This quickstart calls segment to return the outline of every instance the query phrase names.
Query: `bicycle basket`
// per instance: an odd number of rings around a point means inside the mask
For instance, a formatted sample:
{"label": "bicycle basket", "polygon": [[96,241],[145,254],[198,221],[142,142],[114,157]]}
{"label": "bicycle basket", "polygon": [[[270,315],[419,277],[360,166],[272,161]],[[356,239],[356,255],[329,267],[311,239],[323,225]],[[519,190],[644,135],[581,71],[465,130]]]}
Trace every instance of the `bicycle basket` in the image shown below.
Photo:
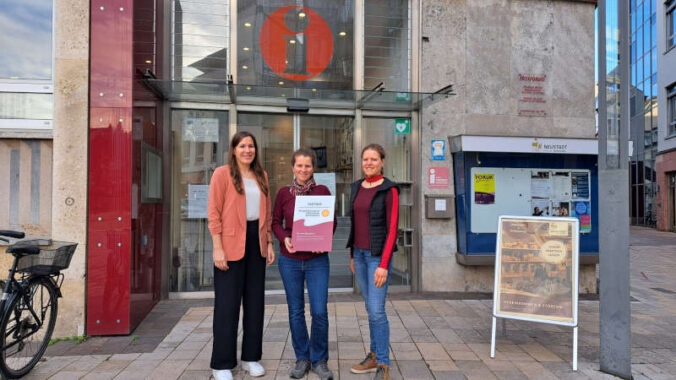
{"label": "bicycle basket", "polygon": [[62,241],[54,241],[50,239],[36,239],[17,242],[14,246],[37,246],[41,251],[35,255],[27,255],[18,259],[17,268],[18,272],[42,275],[54,274],[69,267],[71,259],[77,246],[77,243],[66,242]]}

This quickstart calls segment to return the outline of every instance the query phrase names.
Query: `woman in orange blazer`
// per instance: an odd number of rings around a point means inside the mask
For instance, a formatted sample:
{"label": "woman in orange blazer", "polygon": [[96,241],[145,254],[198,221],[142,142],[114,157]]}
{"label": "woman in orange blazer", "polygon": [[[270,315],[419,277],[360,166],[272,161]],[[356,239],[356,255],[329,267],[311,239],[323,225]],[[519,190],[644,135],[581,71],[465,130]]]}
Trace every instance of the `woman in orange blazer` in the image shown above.
{"label": "woman in orange blazer", "polygon": [[231,370],[237,365],[236,348],[240,306],[243,300],[243,312],[242,369],[252,376],[263,376],[266,370],[257,362],[261,360],[264,312],[264,292],[265,266],[273,263],[275,257],[271,229],[271,205],[267,175],[260,164],[257,144],[253,135],[247,132],[239,132],[231,139],[228,164],[217,168],[212,176],[209,193],[208,208],[209,229],[213,239],[214,280],[215,300],[213,326],[213,345],[211,366],[215,380],[232,380]]}

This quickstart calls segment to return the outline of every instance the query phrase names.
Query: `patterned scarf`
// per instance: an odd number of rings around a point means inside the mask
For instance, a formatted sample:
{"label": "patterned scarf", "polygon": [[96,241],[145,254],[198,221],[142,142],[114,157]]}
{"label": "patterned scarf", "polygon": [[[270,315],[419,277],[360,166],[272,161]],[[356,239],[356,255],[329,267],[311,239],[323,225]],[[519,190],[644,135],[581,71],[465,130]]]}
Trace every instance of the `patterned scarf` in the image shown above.
{"label": "patterned scarf", "polygon": [[303,185],[298,184],[295,178],[290,186],[290,190],[291,194],[295,196],[300,196],[305,195],[310,192],[311,187],[315,186],[316,184],[313,177],[312,177]]}

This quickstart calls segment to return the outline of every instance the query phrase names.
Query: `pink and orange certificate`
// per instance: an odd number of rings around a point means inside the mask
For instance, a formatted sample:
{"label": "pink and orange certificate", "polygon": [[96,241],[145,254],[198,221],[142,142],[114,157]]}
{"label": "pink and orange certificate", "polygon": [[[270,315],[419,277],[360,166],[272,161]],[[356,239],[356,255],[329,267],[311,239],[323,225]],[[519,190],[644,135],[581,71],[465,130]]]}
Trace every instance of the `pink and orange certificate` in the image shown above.
{"label": "pink and orange certificate", "polygon": [[296,251],[324,252],[328,252],[332,250],[333,231],[335,196],[296,196],[295,201],[292,235],[292,245]]}

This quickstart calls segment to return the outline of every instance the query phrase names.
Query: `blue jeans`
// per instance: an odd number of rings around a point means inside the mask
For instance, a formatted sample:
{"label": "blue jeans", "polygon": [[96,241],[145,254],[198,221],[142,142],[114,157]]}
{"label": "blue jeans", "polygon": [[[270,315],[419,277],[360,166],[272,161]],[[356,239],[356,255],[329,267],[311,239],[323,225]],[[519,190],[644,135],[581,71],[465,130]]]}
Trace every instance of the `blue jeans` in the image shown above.
{"label": "blue jeans", "polygon": [[381,256],[371,256],[370,250],[366,250],[354,247],[353,253],[355,276],[365,302],[366,309],[368,314],[370,334],[370,351],[376,353],[376,363],[390,365],[389,350],[390,331],[385,306],[386,298],[391,272],[391,261],[388,270],[388,275],[385,284],[378,289],[374,283],[374,275],[381,262]]}
{"label": "blue jeans", "polygon": [[[328,330],[329,326],[327,306],[329,273],[329,262],[328,253],[308,260],[300,260],[289,258],[280,254],[278,258],[279,269],[285,289],[288,307],[290,328],[292,337],[292,343],[297,359],[309,360],[314,365],[323,360],[328,360]],[[307,285],[312,320],[311,325],[311,333],[309,339],[305,317],[304,281]]]}

